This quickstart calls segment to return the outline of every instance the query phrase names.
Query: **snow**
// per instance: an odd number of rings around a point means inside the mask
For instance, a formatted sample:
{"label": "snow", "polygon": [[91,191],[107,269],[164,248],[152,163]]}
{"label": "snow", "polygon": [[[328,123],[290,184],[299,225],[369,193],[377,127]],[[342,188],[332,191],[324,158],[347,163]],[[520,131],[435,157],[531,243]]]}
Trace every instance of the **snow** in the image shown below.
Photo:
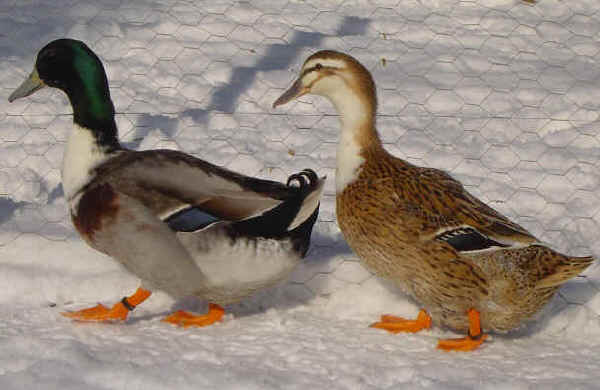
{"label": "snow", "polygon": [[285,283],[228,308],[224,322],[203,329],[179,329],[159,320],[176,309],[204,312],[207,303],[190,298],[175,300],[158,290],[122,324],[80,324],[64,319],[59,312],[102,304],[109,305],[134,292],[140,282],[110,259],[92,250],[78,237],[67,214],[59,173],[71,119],[66,97],[48,89],[11,104],[0,98],[0,373],[0,389],[396,389],[597,389],[600,364],[600,264],[595,265],[566,285],[533,324],[507,335],[493,335],[473,353],[445,353],[435,349],[437,338],[458,336],[439,327],[417,334],[393,335],[367,327],[384,313],[410,317],[417,314],[419,305],[366,271],[345,243],[335,221],[335,151],[339,128],[332,106],[323,99],[307,97],[273,111],[270,104],[290,85],[306,56],[324,47],[349,52],[370,68],[380,89],[379,127],[387,149],[412,163],[446,169],[462,181],[471,192],[521,224],[555,248],[574,255],[600,255],[600,199],[598,94],[600,90],[599,54],[600,6],[596,0],[539,0],[535,6],[518,0],[287,1],[174,1],[70,0],[55,2],[33,1],[0,3],[0,88],[6,97],[30,72],[37,49],[54,38],[66,36],[85,40],[105,61],[122,142],[130,148],[176,148],[247,174],[279,180],[307,167],[329,176],[309,254]]}

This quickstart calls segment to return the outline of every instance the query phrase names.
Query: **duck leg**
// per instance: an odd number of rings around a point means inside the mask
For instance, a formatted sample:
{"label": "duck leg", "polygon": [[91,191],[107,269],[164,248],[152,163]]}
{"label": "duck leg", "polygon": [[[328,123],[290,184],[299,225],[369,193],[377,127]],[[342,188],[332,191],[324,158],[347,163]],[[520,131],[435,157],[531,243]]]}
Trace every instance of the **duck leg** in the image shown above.
{"label": "duck leg", "polygon": [[470,309],[468,312],[469,324],[469,331],[467,337],[463,338],[439,340],[437,348],[447,351],[470,351],[479,347],[487,337],[487,335],[481,332],[480,319],[480,315],[478,311],[474,309]]}
{"label": "duck leg", "polygon": [[392,333],[408,332],[415,333],[424,329],[427,329],[431,327],[431,318],[425,310],[420,310],[416,320],[410,320],[399,317],[388,315],[381,315],[381,321],[371,324],[370,326],[375,328],[387,330]]}
{"label": "duck leg", "polygon": [[101,322],[108,321],[124,321],[127,317],[128,313],[134,309],[138,305],[147,299],[151,294],[151,292],[140,287],[134,294],[129,297],[125,297],[119,302],[114,305],[110,309],[100,303],[97,306],[72,312],[61,312],[62,315],[77,321]]}
{"label": "duck leg", "polygon": [[221,320],[225,311],[220,305],[210,303],[207,314],[201,315],[196,315],[180,310],[166,317],[162,321],[186,328],[191,326],[202,327],[210,325]]}

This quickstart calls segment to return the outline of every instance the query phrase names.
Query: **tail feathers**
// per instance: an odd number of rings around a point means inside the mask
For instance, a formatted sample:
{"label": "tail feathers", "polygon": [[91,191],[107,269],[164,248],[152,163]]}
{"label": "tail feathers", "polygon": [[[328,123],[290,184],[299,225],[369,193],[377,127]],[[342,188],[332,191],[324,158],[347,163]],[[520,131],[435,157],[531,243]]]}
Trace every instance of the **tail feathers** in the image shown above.
{"label": "tail feathers", "polygon": [[[291,189],[289,198],[285,200],[275,207],[271,208],[256,216],[232,223],[229,228],[230,232],[234,237],[240,235],[249,237],[280,238],[298,235],[296,229],[309,225],[310,230],[317,217],[311,218],[317,212],[325,178],[320,179],[312,170],[305,170],[289,177],[287,186]],[[297,181],[300,186],[294,187],[290,185],[293,181]]]}
{"label": "tail feathers", "polygon": [[300,189],[306,191],[306,195],[303,200],[299,210],[295,217],[286,230],[292,231],[312,216],[315,211],[319,206],[326,178],[325,176],[319,178],[315,172],[309,169],[306,169],[298,174],[292,175],[288,180],[288,186],[294,180],[298,181],[300,185]]}
{"label": "tail feathers", "polygon": [[595,258],[591,257],[570,257],[559,255],[560,257],[556,261],[552,270],[553,271],[536,283],[536,287],[540,289],[545,288],[556,287],[575,277],[581,273],[595,261]]}
{"label": "tail feathers", "polygon": [[313,227],[317,219],[319,208],[319,203],[317,203],[317,207],[309,217],[308,219],[307,219],[295,229],[289,232],[289,234],[292,240],[295,250],[299,253],[301,257],[304,257],[309,249],[312,232]]}

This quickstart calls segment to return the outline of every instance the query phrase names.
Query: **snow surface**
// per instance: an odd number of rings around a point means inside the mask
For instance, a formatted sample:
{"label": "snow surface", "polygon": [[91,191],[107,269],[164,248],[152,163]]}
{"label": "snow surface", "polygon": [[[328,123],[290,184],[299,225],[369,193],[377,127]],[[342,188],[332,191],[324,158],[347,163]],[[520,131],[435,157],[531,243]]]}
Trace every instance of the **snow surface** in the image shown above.
{"label": "snow surface", "polygon": [[414,335],[393,335],[367,327],[382,313],[413,316],[419,306],[365,271],[344,242],[335,222],[334,175],[338,120],[329,102],[310,97],[273,111],[271,104],[290,84],[306,56],[322,47],[350,52],[371,69],[380,90],[378,127],[389,151],[416,164],[444,168],[468,186],[469,190],[562,252],[600,256],[599,92],[600,88],[600,6],[596,0],[538,0],[536,6],[517,0],[248,1],[94,0],[3,0],[0,4],[0,86],[6,97],[30,72],[36,52],[51,39],[66,36],[85,40],[105,61],[123,144],[136,149],[176,148],[247,174],[282,180],[307,166],[329,176],[311,251],[287,283],[230,307],[224,323],[201,329],[179,329],[159,321],[176,308],[203,312],[206,304],[190,298],[177,301],[158,291],[122,324],[78,324],[65,319],[58,313],[102,303],[110,305],[135,291],[139,281],[108,258],[87,247],[75,233],[66,212],[59,171],[70,118],[66,97],[50,89],[11,104],[0,100],[0,389],[393,389],[402,387],[412,389],[600,389],[600,266],[596,265],[566,285],[534,324],[508,335],[495,335],[474,353],[444,353],[435,349],[436,339],[455,335],[439,327]]}

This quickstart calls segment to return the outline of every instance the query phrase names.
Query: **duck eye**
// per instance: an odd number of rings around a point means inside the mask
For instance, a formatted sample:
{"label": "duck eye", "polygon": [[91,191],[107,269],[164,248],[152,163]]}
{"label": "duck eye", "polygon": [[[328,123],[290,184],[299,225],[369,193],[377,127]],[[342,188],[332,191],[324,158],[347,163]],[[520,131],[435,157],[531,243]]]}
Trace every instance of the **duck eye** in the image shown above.
{"label": "duck eye", "polygon": [[322,65],[321,63],[317,63],[315,66],[315,69],[318,70],[322,69]]}

